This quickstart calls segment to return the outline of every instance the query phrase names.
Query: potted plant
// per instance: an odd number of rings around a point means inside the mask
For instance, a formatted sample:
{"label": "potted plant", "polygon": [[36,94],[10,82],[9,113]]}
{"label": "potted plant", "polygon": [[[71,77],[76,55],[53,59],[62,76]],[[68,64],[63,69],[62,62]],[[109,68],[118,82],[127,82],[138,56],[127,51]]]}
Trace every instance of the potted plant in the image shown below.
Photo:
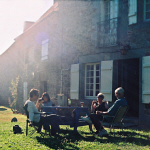
{"label": "potted plant", "polygon": [[127,51],[131,49],[130,44],[123,44],[120,46],[120,50],[122,55],[126,55]]}

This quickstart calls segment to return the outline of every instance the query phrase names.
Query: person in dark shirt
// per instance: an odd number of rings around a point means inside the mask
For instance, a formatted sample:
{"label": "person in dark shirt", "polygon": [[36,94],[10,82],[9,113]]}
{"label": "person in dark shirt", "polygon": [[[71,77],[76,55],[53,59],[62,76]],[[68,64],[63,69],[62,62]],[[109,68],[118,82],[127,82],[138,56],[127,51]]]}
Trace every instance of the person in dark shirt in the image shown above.
{"label": "person in dark shirt", "polygon": [[95,101],[92,101],[91,108],[91,112],[96,113],[96,111],[99,111],[97,110],[102,111],[107,111],[108,109],[108,105],[106,101],[103,101],[104,97],[104,94],[103,93],[99,93],[97,96],[97,101],[93,100]]}
{"label": "person in dark shirt", "polygon": [[99,93],[97,96],[97,101],[93,100],[95,101],[92,101],[91,107],[91,111],[92,113],[87,117],[82,117],[82,119],[90,124],[91,123],[93,123],[97,131],[96,132],[96,133],[100,133],[99,132],[101,128],[104,128],[100,126],[99,123],[100,120],[103,120],[103,116],[98,115],[97,116],[96,111],[107,111],[108,109],[108,105],[106,101],[103,101],[104,97],[104,94],[103,93]]}

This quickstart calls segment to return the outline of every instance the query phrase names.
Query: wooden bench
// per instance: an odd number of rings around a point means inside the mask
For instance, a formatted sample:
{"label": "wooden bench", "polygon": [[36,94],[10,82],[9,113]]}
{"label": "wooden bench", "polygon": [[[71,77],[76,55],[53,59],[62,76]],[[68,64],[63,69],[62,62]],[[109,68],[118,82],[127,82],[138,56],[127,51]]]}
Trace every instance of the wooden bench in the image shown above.
{"label": "wooden bench", "polygon": [[[59,125],[71,125],[69,126],[74,128],[73,134],[74,136],[77,132],[77,127],[82,126],[89,125],[89,128],[91,132],[92,130],[92,124],[89,124],[81,119],[80,120],[81,113],[85,115],[88,115],[89,114],[88,109],[88,107],[75,107],[59,106],[45,106],[41,109],[45,112],[49,114],[55,114],[64,116],[68,117],[68,115],[61,113],[63,114],[59,114],[59,110],[63,110],[61,111],[64,112],[66,110],[71,113],[74,109],[75,114],[74,119],[70,119],[69,121],[61,122],[59,122]],[[73,110],[71,111],[68,110]],[[71,114],[70,115],[71,117]]]}

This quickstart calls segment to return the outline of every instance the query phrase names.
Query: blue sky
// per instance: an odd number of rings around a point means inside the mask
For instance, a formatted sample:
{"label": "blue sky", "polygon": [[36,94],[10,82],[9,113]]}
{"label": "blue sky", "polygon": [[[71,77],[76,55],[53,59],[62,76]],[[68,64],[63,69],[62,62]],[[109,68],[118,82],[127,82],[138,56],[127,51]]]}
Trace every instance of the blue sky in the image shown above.
{"label": "blue sky", "polygon": [[23,31],[24,23],[26,21],[31,21],[35,22],[36,21],[52,6],[53,2],[53,0],[0,0],[0,55],[10,47],[13,43],[15,38],[20,35]]}

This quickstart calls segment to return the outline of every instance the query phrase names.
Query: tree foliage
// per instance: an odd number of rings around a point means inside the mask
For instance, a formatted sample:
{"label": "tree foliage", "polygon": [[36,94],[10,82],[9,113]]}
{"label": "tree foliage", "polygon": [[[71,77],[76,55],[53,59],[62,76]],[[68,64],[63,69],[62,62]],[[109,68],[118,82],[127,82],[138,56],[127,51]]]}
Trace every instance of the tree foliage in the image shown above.
{"label": "tree foliage", "polygon": [[16,108],[16,104],[18,100],[18,90],[19,76],[18,77],[17,76],[15,80],[12,79],[11,83],[11,87],[9,87],[10,92],[11,90],[11,95],[13,99],[12,103],[10,97],[8,99],[9,105],[11,109],[13,112],[17,111]]}

